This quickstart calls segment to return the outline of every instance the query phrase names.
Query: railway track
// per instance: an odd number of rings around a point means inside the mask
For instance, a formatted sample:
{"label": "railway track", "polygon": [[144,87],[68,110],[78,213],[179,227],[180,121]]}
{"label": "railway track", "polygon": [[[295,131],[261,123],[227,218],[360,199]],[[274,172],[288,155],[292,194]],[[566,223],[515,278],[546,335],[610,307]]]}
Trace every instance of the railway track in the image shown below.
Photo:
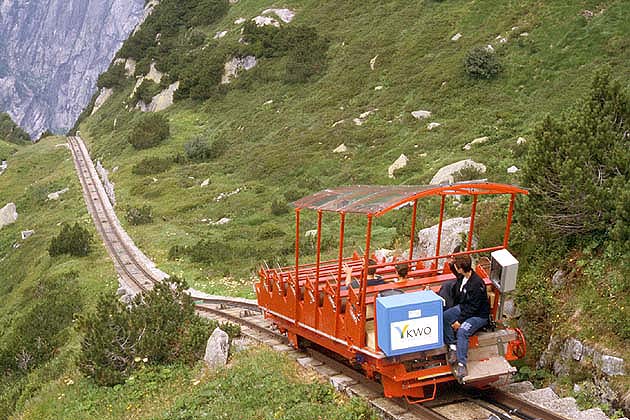
{"label": "railway track", "polygon": [[[190,289],[189,293],[194,300],[199,313],[215,319],[239,324],[244,335],[258,342],[263,343],[278,351],[284,352],[303,366],[312,369],[329,380],[337,390],[344,392],[351,396],[358,396],[367,400],[382,418],[398,420],[424,419],[431,420],[486,420],[522,419],[569,420],[564,417],[497,389],[473,395],[457,387],[440,393],[438,398],[424,405],[410,404],[403,399],[384,398],[382,386],[331,355],[313,347],[297,350],[288,345],[286,337],[279,332],[272,323],[264,318],[255,301],[246,299],[209,295]],[[155,282],[163,280],[169,276],[155,268],[149,259],[137,249],[121,226],[109,201],[84,144],[79,137],[68,137],[68,143],[82,187],[88,210],[112,260],[121,282],[128,291],[134,294],[151,288]]]}

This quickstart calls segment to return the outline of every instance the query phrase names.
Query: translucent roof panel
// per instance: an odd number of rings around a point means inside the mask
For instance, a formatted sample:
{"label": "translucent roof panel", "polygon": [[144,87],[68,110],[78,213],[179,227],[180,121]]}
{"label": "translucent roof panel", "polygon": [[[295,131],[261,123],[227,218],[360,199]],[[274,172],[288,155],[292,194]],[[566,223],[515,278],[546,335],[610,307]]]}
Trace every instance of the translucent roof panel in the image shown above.
{"label": "translucent roof panel", "polygon": [[511,185],[482,182],[463,182],[461,183],[453,184],[422,186],[409,186],[405,185],[391,186],[357,185],[327,189],[298,200],[292,203],[296,208],[303,208],[323,211],[380,215],[414,200],[425,196],[446,195],[507,194],[522,193],[527,194],[526,190]]}

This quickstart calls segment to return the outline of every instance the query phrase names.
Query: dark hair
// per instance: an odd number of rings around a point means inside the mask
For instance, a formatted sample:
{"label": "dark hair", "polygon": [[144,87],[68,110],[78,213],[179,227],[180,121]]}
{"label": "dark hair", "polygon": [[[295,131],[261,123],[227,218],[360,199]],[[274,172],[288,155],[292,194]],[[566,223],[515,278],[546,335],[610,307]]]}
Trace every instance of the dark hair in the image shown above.
{"label": "dark hair", "polygon": [[368,275],[375,275],[377,268],[376,266],[377,262],[373,259],[370,258],[368,261],[368,265],[367,272]]}
{"label": "dark hair", "polygon": [[399,277],[403,278],[407,276],[409,269],[409,265],[406,263],[401,263],[396,265],[396,270]]}
{"label": "dark hair", "polygon": [[462,255],[456,255],[455,258],[454,265],[459,268],[463,270],[465,272],[470,272],[472,268],[472,261],[470,255],[466,254]]}

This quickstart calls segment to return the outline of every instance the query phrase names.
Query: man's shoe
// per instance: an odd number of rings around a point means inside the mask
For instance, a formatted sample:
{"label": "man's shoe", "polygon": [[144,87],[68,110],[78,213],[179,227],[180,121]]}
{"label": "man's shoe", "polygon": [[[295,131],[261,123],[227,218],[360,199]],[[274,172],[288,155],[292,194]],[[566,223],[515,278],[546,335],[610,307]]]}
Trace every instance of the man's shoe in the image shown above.
{"label": "man's shoe", "polygon": [[464,379],[467,375],[467,369],[465,365],[461,363],[457,363],[457,365],[455,371],[455,376],[457,380],[460,384],[463,383]]}
{"label": "man's shoe", "polygon": [[449,364],[449,365],[453,365],[457,362],[457,358],[456,351],[451,349],[449,349],[447,355],[447,360]]}

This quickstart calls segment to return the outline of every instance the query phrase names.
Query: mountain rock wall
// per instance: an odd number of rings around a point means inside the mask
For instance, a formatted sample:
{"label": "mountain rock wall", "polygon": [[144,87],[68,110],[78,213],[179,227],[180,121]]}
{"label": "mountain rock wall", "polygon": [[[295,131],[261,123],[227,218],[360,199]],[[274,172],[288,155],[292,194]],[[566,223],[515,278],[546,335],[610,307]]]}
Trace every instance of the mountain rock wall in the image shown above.
{"label": "mountain rock wall", "polygon": [[145,16],[144,0],[54,0],[40,1],[18,0],[0,0],[0,111],[8,112],[14,120],[32,136],[37,136],[46,129],[61,133],[72,127],[76,119],[95,91],[98,75],[106,69],[122,43]]}

